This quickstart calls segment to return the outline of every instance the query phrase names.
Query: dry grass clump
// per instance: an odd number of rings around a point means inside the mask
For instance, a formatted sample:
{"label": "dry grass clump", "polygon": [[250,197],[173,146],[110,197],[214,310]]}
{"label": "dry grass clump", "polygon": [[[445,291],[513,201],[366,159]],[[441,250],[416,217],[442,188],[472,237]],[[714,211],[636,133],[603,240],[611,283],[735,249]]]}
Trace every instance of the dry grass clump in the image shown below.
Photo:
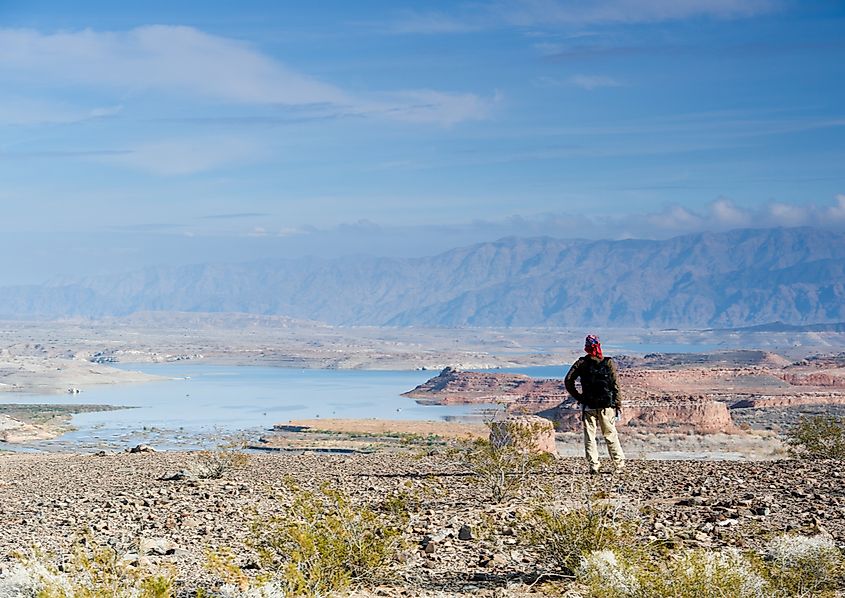
{"label": "dry grass clump", "polygon": [[191,463],[188,468],[189,472],[200,479],[222,479],[228,472],[244,468],[249,463],[249,455],[243,452],[245,442],[233,442],[211,450],[199,451],[194,455]]}
{"label": "dry grass clump", "polygon": [[766,570],[773,587],[777,587],[783,596],[818,596],[826,592],[832,592],[845,585],[845,558],[832,539],[819,536],[812,537],[789,535],[781,535],[770,541],[763,554]]}
{"label": "dry grass clump", "polygon": [[607,549],[584,555],[576,575],[580,595],[589,598],[644,598],[656,596],[671,596],[675,598],[801,598],[835,596],[845,580],[842,553],[830,539],[818,537],[780,536],[775,538],[760,552],[741,552],[735,549],[716,551],[698,549],[662,554],[643,548]]}
{"label": "dry grass clump", "polygon": [[112,547],[96,543],[90,533],[86,533],[74,547],[70,557],[58,566],[53,559],[35,549],[28,555],[18,555],[18,563],[6,574],[0,576],[0,598],[170,598],[175,596],[172,571],[155,571],[139,564],[137,553],[120,553]]}

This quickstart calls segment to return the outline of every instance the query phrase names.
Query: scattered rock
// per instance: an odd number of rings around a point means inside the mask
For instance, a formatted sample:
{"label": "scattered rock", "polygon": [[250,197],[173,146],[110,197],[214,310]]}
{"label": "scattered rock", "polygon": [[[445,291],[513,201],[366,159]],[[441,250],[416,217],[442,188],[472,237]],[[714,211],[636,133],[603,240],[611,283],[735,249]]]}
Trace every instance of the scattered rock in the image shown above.
{"label": "scattered rock", "polygon": [[464,540],[464,541],[473,539],[471,528],[465,525],[460,528],[458,536],[459,540]]}
{"label": "scattered rock", "polygon": [[140,541],[139,548],[141,555],[155,555],[164,556],[174,554],[178,547],[173,541],[165,538],[145,538]]}

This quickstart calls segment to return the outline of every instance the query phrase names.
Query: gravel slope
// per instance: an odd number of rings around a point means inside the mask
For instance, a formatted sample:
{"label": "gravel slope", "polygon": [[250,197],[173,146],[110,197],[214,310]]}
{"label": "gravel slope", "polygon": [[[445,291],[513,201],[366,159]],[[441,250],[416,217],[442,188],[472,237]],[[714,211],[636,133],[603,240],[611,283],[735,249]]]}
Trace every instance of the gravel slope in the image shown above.
{"label": "gravel slope", "polygon": [[[199,457],[189,453],[154,453],[105,455],[27,454],[0,453],[0,567],[8,568],[13,553],[37,545],[55,554],[65,554],[79,529],[91,528],[96,538],[130,552],[141,539],[149,545],[161,539],[170,554],[149,556],[149,561],[174,565],[183,591],[216,583],[203,565],[207,548],[230,546],[239,550],[242,564],[252,558],[241,547],[254,514],[283,513],[286,503],[285,478],[291,477],[306,488],[328,481],[346,490],[354,499],[373,504],[402,489],[411,492],[411,519],[404,533],[410,546],[403,563],[380,591],[388,595],[520,595],[530,592],[518,576],[538,570],[529,547],[520,544],[518,515],[538,503],[580,503],[586,495],[601,496],[628,507],[640,518],[640,539],[672,538],[674,543],[692,546],[756,545],[768,532],[787,531],[831,534],[841,547],[845,542],[845,478],[840,462],[756,462],[631,461],[623,474],[588,477],[581,459],[560,459],[546,472],[535,477],[525,495],[504,505],[493,505],[463,467],[442,455],[416,457],[406,454],[341,455],[252,454],[245,468],[227,472],[222,480],[164,480],[158,479],[191,466]],[[419,549],[426,537],[436,539],[431,554]],[[473,539],[458,539],[461,526],[471,527]]]}

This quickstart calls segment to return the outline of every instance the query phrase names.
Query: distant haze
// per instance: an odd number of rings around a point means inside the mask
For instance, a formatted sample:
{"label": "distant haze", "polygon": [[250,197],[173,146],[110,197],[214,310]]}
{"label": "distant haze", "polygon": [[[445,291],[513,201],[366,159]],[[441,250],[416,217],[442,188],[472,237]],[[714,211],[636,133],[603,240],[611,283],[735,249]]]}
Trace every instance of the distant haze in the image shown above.
{"label": "distant haze", "polygon": [[[367,263],[382,281],[378,256],[419,258],[504,238],[653,239],[750,228],[812,227],[845,233],[845,2],[786,0],[330,0],[322,2],[155,0],[140,2],[0,0],[0,285],[76,283],[80,278],[119,275],[141,269],[313,257]],[[548,321],[589,315],[578,307],[558,311],[556,290],[537,314],[521,310],[495,315],[483,305],[437,315],[421,297],[391,304],[390,317],[452,321]],[[102,308],[43,299],[46,312],[104,311],[171,302],[143,294],[132,299],[111,288]],[[266,302],[226,299],[227,305],[255,309],[299,309],[295,298]],[[370,319],[365,310],[325,308],[324,317]],[[15,309],[34,309],[40,300],[21,295]],[[633,317],[614,297],[609,313]],[[660,314],[647,310],[635,317],[649,321]]]}
{"label": "distant haze", "polygon": [[594,241],[515,237],[460,248],[428,257],[298,258],[143,269],[127,275],[94,277],[49,285],[0,287],[0,318],[100,317],[144,311],[233,312],[280,315],[350,325],[447,326],[574,326],[733,327],[781,321],[790,325],[845,321],[845,234],[810,228],[791,229],[749,229],[718,233],[702,233],[661,240]]}

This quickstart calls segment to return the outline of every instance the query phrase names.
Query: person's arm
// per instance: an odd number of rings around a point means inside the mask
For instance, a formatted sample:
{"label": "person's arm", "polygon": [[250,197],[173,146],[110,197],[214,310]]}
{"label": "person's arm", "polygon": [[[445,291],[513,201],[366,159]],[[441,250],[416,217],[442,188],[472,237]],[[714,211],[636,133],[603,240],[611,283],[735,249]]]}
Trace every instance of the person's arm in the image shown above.
{"label": "person's arm", "polygon": [[582,361],[580,358],[570,368],[566,376],[564,381],[567,392],[581,404],[583,396],[576,387],[575,381],[580,375],[579,371]]}
{"label": "person's arm", "polygon": [[610,370],[614,396],[616,409],[622,411],[623,399],[618,380],[617,369],[615,363],[612,359],[608,359],[608,365]]}

